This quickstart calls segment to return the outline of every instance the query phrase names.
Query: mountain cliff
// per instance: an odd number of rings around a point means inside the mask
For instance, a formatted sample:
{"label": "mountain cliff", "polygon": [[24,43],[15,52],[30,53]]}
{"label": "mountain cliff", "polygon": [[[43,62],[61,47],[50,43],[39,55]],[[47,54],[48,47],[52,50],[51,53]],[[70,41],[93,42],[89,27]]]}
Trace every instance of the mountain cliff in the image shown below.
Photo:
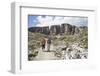
{"label": "mountain cliff", "polygon": [[85,30],[86,31],[87,30],[87,26],[85,26],[77,27],[77,26],[66,23],[64,23],[60,25],[51,25],[51,27],[48,26],[44,27],[32,27],[28,28],[28,31],[31,32],[40,33],[48,35],[55,35],[62,34],[71,35],[78,34],[80,32]]}

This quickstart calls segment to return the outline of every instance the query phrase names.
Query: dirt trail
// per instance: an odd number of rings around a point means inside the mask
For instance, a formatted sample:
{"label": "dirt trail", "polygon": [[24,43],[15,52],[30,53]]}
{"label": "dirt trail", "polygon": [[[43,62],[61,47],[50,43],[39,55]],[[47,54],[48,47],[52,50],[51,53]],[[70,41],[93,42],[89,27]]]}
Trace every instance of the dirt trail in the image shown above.
{"label": "dirt trail", "polygon": [[40,50],[38,54],[34,59],[35,60],[57,60],[58,59],[54,54],[54,52],[50,52],[44,51],[40,48],[39,50]]}
{"label": "dirt trail", "polygon": [[[57,49],[57,47],[55,45],[54,47],[52,43],[51,45],[50,50],[50,52],[47,52],[45,49],[44,51],[40,48],[36,50],[39,50],[38,55],[33,59],[36,60],[57,60],[62,59],[56,56],[55,55],[55,51],[59,51],[61,49]],[[83,51],[85,50],[77,46],[77,44],[72,44],[74,45],[71,45],[74,50],[75,51],[70,52],[72,53],[67,53],[66,51],[66,59],[70,59],[69,58],[70,55],[74,57],[75,53],[76,55],[77,50],[75,49],[77,49],[81,51],[80,55],[83,54],[87,56],[87,51]],[[64,45],[59,45],[59,47],[64,47]]]}

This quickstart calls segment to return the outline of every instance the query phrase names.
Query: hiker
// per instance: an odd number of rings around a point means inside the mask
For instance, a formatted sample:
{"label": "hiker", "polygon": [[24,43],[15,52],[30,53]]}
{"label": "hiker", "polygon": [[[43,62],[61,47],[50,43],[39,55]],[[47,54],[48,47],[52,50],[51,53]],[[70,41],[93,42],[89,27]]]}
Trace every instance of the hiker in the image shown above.
{"label": "hiker", "polygon": [[42,38],[41,42],[42,50],[46,49],[45,48],[46,41],[45,38]]}
{"label": "hiker", "polygon": [[51,39],[52,38],[48,37],[47,42],[47,51],[50,52],[50,51]]}

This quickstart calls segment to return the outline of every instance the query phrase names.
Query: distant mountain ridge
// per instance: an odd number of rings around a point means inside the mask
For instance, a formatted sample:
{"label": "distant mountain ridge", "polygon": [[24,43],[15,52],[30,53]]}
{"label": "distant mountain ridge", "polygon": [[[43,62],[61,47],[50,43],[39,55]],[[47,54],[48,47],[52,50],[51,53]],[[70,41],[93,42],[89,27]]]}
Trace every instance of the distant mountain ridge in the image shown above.
{"label": "distant mountain ridge", "polygon": [[87,30],[88,27],[86,26],[77,27],[77,26],[66,23],[64,23],[60,25],[52,25],[49,29],[49,26],[41,27],[32,27],[28,28],[28,31],[31,32],[36,33],[40,33],[48,35],[56,35],[61,34],[72,35],[77,34],[83,30]]}

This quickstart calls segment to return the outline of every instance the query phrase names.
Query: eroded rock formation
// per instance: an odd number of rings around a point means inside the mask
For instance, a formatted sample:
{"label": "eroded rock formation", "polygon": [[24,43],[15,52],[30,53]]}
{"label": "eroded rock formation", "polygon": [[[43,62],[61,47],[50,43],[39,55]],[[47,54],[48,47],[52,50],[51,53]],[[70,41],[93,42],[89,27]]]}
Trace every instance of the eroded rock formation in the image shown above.
{"label": "eroded rock formation", "polygon": [[85,30],[87,30],[87,26],[77,27],[77,26],[66,23],[64,23],[60,25],[52,25],[50,28],[49,26],[43,27],[32,27],[28,28],[28,31],[32,32],[45,34],[48,35],[56,35],[61,34],[72,35],[77,34],[82,31]]}

